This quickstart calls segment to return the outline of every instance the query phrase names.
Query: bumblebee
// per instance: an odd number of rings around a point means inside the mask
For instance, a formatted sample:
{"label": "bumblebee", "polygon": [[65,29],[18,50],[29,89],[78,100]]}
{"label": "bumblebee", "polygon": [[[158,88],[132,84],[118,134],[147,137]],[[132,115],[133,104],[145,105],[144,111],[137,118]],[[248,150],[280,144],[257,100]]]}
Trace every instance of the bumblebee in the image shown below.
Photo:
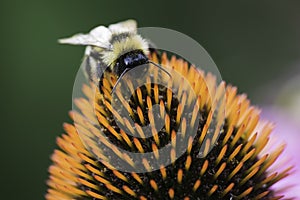
{"label": "bumblebee", "polygon": [[149,42],[137,33],[137,24],[135,20],[129,20],[110,25],[107,27],[103,26],[99,26],[93,29],[87,34],[77,34],[69,38],[61,39],[58,42],[65,44],[80,45],[87,46],[85,52],[84,61],[84,70],[87,77],[98,85],[104,71],[108,68],[115,74],[118,80],[115,85],[116,86],[122,76],[130,70],[138,66],[151,63],[165,72],[170,75],[166,70],[159,65],[150,61],[148,58],[150,50],[149,46],[151,46]]}

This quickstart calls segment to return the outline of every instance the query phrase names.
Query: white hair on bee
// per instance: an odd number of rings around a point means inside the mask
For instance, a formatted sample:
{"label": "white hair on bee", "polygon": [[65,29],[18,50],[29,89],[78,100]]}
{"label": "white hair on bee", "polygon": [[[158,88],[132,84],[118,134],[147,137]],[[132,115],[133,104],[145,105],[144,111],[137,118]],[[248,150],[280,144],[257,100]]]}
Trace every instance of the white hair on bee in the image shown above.
{"label": "white hair on bee", "polygon": [[129,34],[128,36],[119,41],[117,41],[113,42],[112,46],[112,50],[110,51],[103,52],[103,54],[102,58],[104,62],[105,63],[109,66],[110,66],[122,55],[131,51],[136,50],[142,50],[145,55],[148,55],[149,51],[149,47],[148,42],[139,35],[135,34]]}

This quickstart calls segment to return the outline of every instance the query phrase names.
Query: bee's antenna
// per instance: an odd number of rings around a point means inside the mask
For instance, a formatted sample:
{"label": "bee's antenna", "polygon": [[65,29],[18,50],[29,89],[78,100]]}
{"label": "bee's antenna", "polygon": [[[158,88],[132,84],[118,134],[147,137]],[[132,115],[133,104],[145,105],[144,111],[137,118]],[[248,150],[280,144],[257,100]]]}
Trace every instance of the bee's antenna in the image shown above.
{"label": "bee's antenna", "polygon": [[131,69],[130,68],[126,68],[118,78],[111,92],[112,95],[115,91],[117,86],[121,79],[125,74],[127,72]]}
{"label": "bee's antenna", "polygon": [[[117,86],[121,79],[125,74],[127,72],[132,69],[128,68],[126,68],[118,78],[111,92],[111,94],[115,92]],[[163,71],[167,74],[168,74],[169,77],[171,77],[171,74],[165,69],[160,65],[152,61],[148,61],[148,63],[150,63],[157,67]]]}
{"label": "bee's antenna", "polygon": [[171,77],[171,74],[165,69],[160,65],[154,62],[149,60],[148,62],[154,65],[163,71],[168,74],[169,77]]}

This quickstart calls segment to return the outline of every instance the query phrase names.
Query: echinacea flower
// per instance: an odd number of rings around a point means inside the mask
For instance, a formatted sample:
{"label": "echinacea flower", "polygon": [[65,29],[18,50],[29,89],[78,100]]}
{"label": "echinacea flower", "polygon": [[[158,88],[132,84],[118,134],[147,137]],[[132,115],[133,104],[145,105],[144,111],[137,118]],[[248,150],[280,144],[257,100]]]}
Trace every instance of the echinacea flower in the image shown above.
{"label": "echinacea flower", "polygon": [[278,167],[282,167],[289,163],[294,165],[291,175],[287,178],[273,185],[274,190],[284,187],[289,189],[284,191],[285,197],[294,197],[294,199],[300,200],[300,154],[299,156],[300,148],[300,126],[299,122],[300,118],[300,81],[299,70],[299,65],[296,65],[296,70],[287,70],[277,79],[268,82],[257,91],[257,94],[260,98],[260,102],[266,102],[261,105],[262,109],[261,118],[267,120],[271,120],[274,124],[274,130],[271,135],[271,140],[267,148],[272,149],[272,143],[281,142],[282,141],[287,144],[285,150],[274,165],[282,165]]}
{"label": "echinacea flower", "polygon": [[[188,123],[182,117],[184,101],[191,106],[188,93],[182,92],[181,84],[177,84],[177,89],[171,91],[162,85],[151,83],[134,90],[129,101],[121,101],[120,105],[124,106],[136,122],[134,127],[124,119],[120,118],[113,104],[111,92],[113,85],[110,80],[104,78],[95,97],[91,87],[86,85],[82,88],[87,99],[77,99],[76,103],[81,112],[71,112],[71,117],[75,120],[74,124],[64,124],[66,134],[56,140],[59,147],[52,156],[53,163],[49,170],[50,175],[47,183],[49,188],[45,198],[49,200],[66,199],[105,199],[109,200],[132,199],[146,200],[171,199],[182,199],[186,200],[203,199],[284,199],[282,192],[271,187],[288,175],[292,167],[287,163],[281,171],[272,168],[273,164],[285,148],[284,144],[279,144],[270,152],[266,148],[272,128],[272,123],[266,123],[262,128],[257,129],[260,119],[260,110],[252,106],[246,96],[237,94],[237,88],[223,83],[217,85],[215,78],[212,74],[206,74],[183,61],[174,57],[170,61],[164,53],[160,63],[154,54],[152,60],[177,72],[190,83],[197,98],[190,114],[192,120]],[[181,156],[176,157],[176,151],[170,150],[170,165],[160,165],[159,170],[152,170],[149,164],[150,160],[145,159],[140,163],[134,163],[128,154],[121,152],[111,144],[130,151],[139,153],[154,152],[153,160],[158,159],[163,156],[157,152],[169,142],[173,148],[177,147],[180,138],[187,143],[187,148]],[[159,131],[152,130],[152,137],[138,137],[133,133],[143,136],[144,133],[140,127],[145,124],[153,124],[156,118],[151,113],[153,104],[159,104],[166,114],[161,113],[164,118],[164,128]],[[118,162],[112,162],[111,155],[106,154],[107,151],[113,152],[115,157],[133,169],[130,173],[119,170]],[[219,109],[226,111],[215,115],[216,109],[213,105],[215,99],[221,100]],[[186,132],[190,127],[197,127],[194,139]],[[116,126],[116,118],[126,125],[126,131]],[[137,166],[144,169],[144,172],[135,172],[134,168],[138,171]],[[177,135],[179,123],[183,124],[180,129],[181,134]],[[198,122],[192,117],[200,114]],[[225,98],[221,99],[222,91],[225,91]],[[123,99],[122,95],[118,93],[118,98]],[[174,80],[171,85],[179,81]]]}
{"label": "echinacea flower", "polygon": [[[286,143],[286,147],[279,159],[278,165],[284,166],[288,162],[294,165],[293,173],[286,179],[274,184],[273,188],[275,189],[279,188],[288,187],[288,190],[284,191],[285,196],[294,198],[298,200],[300,199],[300,154],[299,156],[300,148],[299,142],[300,140],[300,127],[293,119],[290,114],[283,109],[278,106],[272,105],[274,106],[265,106],[262,114],[262,118],[272,120],[274,123],[275,128],[271,135],[274,142],[283,141]],[[283,160],[287,161],[282,163]]]}

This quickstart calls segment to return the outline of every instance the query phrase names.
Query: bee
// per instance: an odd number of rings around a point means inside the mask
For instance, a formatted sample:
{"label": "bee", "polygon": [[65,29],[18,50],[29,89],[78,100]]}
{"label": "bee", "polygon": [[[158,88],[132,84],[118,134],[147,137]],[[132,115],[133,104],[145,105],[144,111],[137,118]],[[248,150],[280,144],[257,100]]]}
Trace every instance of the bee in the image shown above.
{"label": "bee", "polygon": [[117,78],[115,85],[112,90],[113,92],[120,79],[130,70],[138,66],[151,63],[165,72],[170,76],[170,74],[160,65],[149,60],[148,56],[150,52],[151,46],[150,42],[137,33],[137,24],[135,20],[127,20],[114,24],[112,24],[107,27],[103,26],[99,26],[93,29],[87,34],[77,34],[71,37],[59,40],[59,43],[66,44],[86,46],[83,62],[84,66],[84,72],[87,77],[88,78],[99,86],[100,82],[101,76],[107,68],[111,70]]}

